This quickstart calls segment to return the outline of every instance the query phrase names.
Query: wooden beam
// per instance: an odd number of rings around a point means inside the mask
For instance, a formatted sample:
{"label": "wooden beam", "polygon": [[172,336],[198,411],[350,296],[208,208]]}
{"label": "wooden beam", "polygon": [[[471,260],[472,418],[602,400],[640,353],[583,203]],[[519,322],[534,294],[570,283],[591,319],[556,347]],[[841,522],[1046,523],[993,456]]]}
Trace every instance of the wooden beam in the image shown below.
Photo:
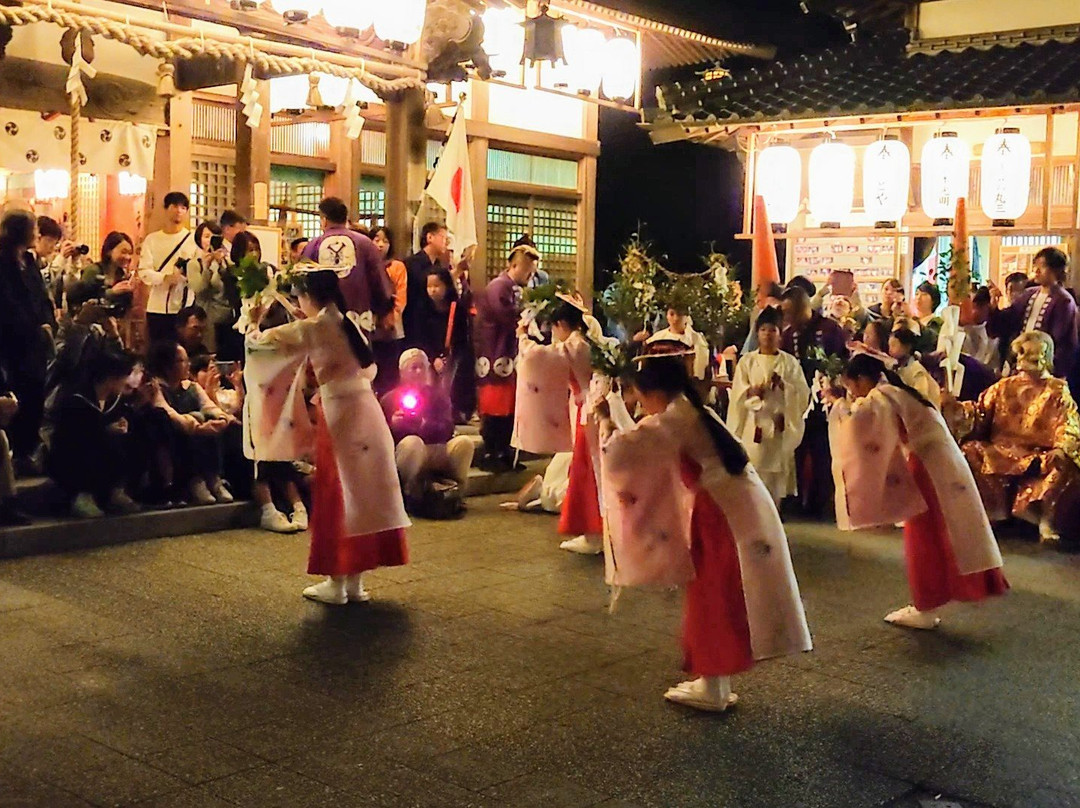
{"label": "wooden beam", "polygon": [[579,183],[578,188],[581,198],[578,208],[578,232],[576,282],[577,289],[588,306],[592,305],[595,288],[595,246],[597,183],[597,157],[587,156],[579,161],[578,170]]}
{"label": "wooden beam", "polygon": [[[1052,220],[1052,205],[1053,173],[1054,166],[1053,155],[1054,131],[1054,116],[1052,111],[1048,111],[1046,115],[1046,147],[1044,151],[1043,182],[1043,195],[1044,225],[1046,230],[1050,231]],[[1080,143],[1077,150],[1080,151]]]}
{"label": "wooden beam", "polygon": [[756,170],[757,133],[751,133],[747,154],[744,175],[743,232],[751,232],[753,228],[754,190],[755,190]]}
{"label": "wooden beam", "polygon": [[[902,230],[860,227],[833,229],[803,229],[774,234],[774,238],[792,240],[797,238],[822,239],[865,237],[930,237],[949,236],[952,232],[951,227],[925,228],[914,228]],[[1008,228],[976,228],[968,230],[970,236],[1000,236],[1046,235],[1041,222],[1036,226],[1031,226]],[[1054,228],[1054,233],[1065,236],[1080,233],[1080,228]],[[751,240],[754,236],[749,231],[734,235],[737,240]]]}
{"label": "wooden beam", "polygon": [[[334,159],[322,158],[272,151],[270,155],[271,164],[320,171],[327,173],[333,173],[338,171],[338,162]],[[331,154],[335,155],[332,138],[331,143]],[[346,194],[342,191],[341,198],[346,199]]]}
{"label": "wooden beam", "polygon": [[[583,199],[580,182],[577,188],[562,188],[499,180],[489,180],[490,190],[499,193],[526,196],[538,196],[575,201]],[[595,158],[581,158],[585,159],[597,159]]]}
{"label": "wooden beam", "polygon": [[598,156],[600,152],[599,142],[538,132],[479,121],[469,120],[468,125],[469,136],[486,138],[494,146],[509,146],[518,152],[575,159],[584,156]]}

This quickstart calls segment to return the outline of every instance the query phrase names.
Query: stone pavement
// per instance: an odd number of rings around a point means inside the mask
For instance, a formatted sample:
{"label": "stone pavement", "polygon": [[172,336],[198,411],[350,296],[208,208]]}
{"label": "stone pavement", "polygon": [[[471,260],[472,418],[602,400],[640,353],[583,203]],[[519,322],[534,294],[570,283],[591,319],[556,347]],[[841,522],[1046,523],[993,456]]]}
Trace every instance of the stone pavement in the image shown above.
{"label": "stone pavement", "polygon": [[[306,539],[240,531],[161,540],[63,555],[0,562],[0,806],[142,805],[163,808],[230,806],[495,806],[564,808],[649,806],[889,808],[1080,806],[1079,571],[1074,559],[1029,551],[1015,562],[1014,592],[995,603],[952,610],[940,634],[911,634],[883,625],[881,615],[907,600],[896,534],[832,545],[820,527],[791,525],[796,563],[817,648],[813,654],[763,664],[736,680],[740,706],[725,716],[700,715],[663,703],[661,692],[678,679],[678,594],[625,591],[614,614],[607,614],[601,561],[558,552],[553,519],[504,512],[490,498],[474,500],[464,522],[419,524],[410,534],[415,564],[370,575],[373,603],[333,609],[302,601]],[[1039,583],[1049,576],[1057,582],[1050,595]]]}

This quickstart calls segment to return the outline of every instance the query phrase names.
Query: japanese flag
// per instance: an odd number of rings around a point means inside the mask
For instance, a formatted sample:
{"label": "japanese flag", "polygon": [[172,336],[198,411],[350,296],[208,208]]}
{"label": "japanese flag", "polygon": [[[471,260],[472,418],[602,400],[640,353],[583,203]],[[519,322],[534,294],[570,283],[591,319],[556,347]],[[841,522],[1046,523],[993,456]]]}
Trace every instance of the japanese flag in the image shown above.
{"label": "japanese flag", "polygon": [[471,179],[465,119],[464,114],[458,114],[427,189],[425,193],[446,211],[446,225],[451,236],[454,253],[459,257],[469,248],[477,245],[475,210]]}

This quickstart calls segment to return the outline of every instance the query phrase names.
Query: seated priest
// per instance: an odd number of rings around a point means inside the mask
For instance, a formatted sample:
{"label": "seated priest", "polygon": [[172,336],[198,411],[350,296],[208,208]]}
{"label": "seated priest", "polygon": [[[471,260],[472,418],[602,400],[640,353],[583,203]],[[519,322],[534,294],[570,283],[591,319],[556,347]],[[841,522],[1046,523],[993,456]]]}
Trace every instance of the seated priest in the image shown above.
{"label": "seated priest", "polygon": [[452,480],[457,484],[460,494],[464,495],[475,448],[469,437],[454,436],[455,418],[448,393],[437,384],[433,384],[429,359],[422,350],[413,348],[403,352],[399,360],[400,384],[382,398],[381,403],[396,444],[396,462],[407,504],[422,495],[425,485],[432,480],[440,478]]}
{"label": "seated priest", "polygon": [[989,518],[1002,521],[1011,515],[1039,525],[1041,541],[1058,542],[1063,535],[1071,539],[1080,535],[1080,423],[1075,402],[1065,381],[1052,376],[1054,343],[1049,335],[1040,331],[1027,331],[1013,342],[1017,372],[989,387],[976,402],[958,402],[949,397],[948,404],[961,446],[978,484]]}

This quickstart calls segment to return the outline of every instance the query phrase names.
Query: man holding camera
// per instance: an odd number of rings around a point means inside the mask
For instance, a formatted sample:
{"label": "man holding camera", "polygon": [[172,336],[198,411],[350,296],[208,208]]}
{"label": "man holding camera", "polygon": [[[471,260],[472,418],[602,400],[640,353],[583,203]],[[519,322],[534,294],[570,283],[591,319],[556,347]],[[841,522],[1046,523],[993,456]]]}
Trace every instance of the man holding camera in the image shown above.
{"label": "man holding camera", "polygon": [[422,350],[413,348],[404,351],[399,361],[400,385],[384,396],[381,403],[396,444],[396,462],[407,502],[420,494],[425,479],[433,475],[445,477],[456,482],[463,494],[474,455],[474,444],[465,436],[454,437],[455,427],[453,413],[448,394],[432,381],[429,359]]}
{"label": "man holding camera", "polygon": [[163,229],[148,234],[142,244],[139,266],[139,277],[150,289],[147,305],[147,328],[151,342],[174,339],[175,315],[188,304],[187,263],[197,257],[198,250],[188,226],[189,197],[179,191],[167,193],[163,201],[166,220]]}

